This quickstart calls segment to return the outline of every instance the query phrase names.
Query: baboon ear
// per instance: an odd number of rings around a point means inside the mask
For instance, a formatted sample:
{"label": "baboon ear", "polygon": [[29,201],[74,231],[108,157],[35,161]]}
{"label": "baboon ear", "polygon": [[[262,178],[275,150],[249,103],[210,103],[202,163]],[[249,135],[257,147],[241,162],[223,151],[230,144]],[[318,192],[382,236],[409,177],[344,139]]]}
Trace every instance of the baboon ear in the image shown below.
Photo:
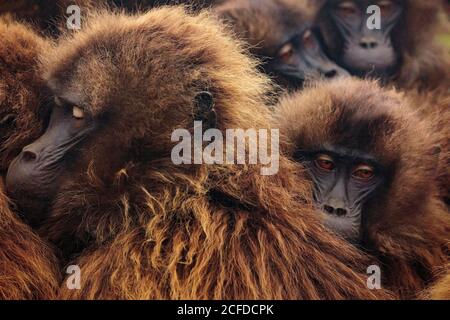
{"label": "baboon ear", "polygon": [[202,121],[204,125],[207,125],[207,127],[212,128],[216,127],[217,120],[217,116],[214,107],[215,107],[213,95],[207,91],[202,91],[195,96],[194,111],[194,121]]}

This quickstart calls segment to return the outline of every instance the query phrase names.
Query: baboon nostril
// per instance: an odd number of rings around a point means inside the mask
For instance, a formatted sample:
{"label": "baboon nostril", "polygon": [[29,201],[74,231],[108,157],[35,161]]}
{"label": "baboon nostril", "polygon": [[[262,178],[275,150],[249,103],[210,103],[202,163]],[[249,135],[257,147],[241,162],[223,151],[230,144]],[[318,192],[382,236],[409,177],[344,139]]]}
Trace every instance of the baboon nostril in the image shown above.
{"label": "baboon nostril", "polygon": [[360,46],[365,49],[373,49],[377,47],[377,43],[376,41],[372,41],[368,40],[370,41],[362,41],[360,42]]}
{"label": "baboon nostril", "polygon": [[326,78],[332,78],[336,76],[337,75],[337,71],[333,69],[334,70],[331,70],[324,73],[326,74],[324,74]]}
{"label": "baboon nostril", "polygon": [[347,210],[341,208],[337,208],[339,209],[336,209],[336,214],[339,216],[343,216],[347,214]]}
{"label": "baboon nostril", "polygon": [[29,151],[23,151],[22,156],[23,161],[30,162],[36,160],[37,156],[36,153]]}
{"label": "baboon nostril", "polygon": [[334,210],[334,208],[330,206],[326,205],[324,205],[324,209],[327,213],[332,214],[333,214]]}

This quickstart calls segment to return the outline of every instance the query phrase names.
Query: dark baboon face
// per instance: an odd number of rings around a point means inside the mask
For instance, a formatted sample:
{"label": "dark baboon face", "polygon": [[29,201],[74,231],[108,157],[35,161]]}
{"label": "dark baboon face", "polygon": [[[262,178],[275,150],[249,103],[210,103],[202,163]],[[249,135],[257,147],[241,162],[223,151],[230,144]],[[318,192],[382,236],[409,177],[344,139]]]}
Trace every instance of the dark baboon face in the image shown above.
{"label": "dark baboon face", "polygon": [[[346,71],[336,65],[330,60],[326,56],[322,49],[317,36],[311,28],[307,27],[301,29],[284,43],[280,42],[277,47],[273,48],[273,56],[269,53],[260,57],[265,63],[263,67],[266,73],[273,76],[280,83],[290,87],[298,88],[303,86],[304,81],[319,77],[332,78],[348,75]],[[270,52],[272,48],[268,48]]]}
{"label": "dark baboon face", "polygon": [[[360,76],[388,77],[396,71],[399,63],[399,55],[392,41],[393,30],[400,21],[404,7],[403,2],[395,0],[379,0],[375,1],[369,0],[356,1],[350,0],[328,0],[319,17],[319,25],[321,22],[334,30],[333,40],[329,35],[324,37],[329,41],[333,41],[332,47],[336,61],[342,66],[353,74]],[[327,28],[322,28],[323,32],[328,33]]]}
{"label": "dark baboon face", "polygon": [[251,52],[261,60],[264,72],[274,78],[276,82],[285,87],[296,89],[302,87],[305,81],[320,78],[334,78],[349,75],[346,71],[338,66],[325,55],[316,32],[312,26],[312,12],[301,2],[285,0],[270,1],[238,0],[229,0],[215,9],[219,16],[231,24],[234,30],[240,38],[251,45]]}
{"label": "dark baboon face", "polygon": [[384,180],[383,168],[371,154],[361,153],[354,149],[347,149],[334,144],[317,150],[297,150],[294,158],[303,163],[306,167],[314,184],[314,194],[317,205],[325,214],[325,222],[328,227],[349,240],[359,241],[361,235],[362,211],[364,206]]}

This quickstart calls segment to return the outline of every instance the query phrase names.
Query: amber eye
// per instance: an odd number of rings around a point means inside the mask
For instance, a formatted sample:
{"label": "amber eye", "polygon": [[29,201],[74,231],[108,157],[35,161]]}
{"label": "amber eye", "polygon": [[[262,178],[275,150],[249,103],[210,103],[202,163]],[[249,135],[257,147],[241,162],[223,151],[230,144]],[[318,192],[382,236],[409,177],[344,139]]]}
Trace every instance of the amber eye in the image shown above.
{"label": "amber eye", "polygon": [[356,14],[358,11],[358,9],[356,5],[351,1],[344,1],[339,4],[337,9],[339,14],[346,17],[346,16],[350,16]]}
{"label": "amber eye", "polygon": [[72,114],[75,119],[79,120],[84,119],[85,115],[85,111],[81,108],[77,106],[74,106],[72,110]]}
{"label": "amber eye", "polygon": [[374,177],[375,173],[375,171],[373,167],[369,165],[365,164],[360,164],[362,165],[358,165],[353,172],[352,176],[360,180],[365,180],[365,181],[369,180]]}
{"label": "amber eye", "polygon": [[287,43],[279,50],[278,55],[280,59],[284,61],[288,61],[294,54],[295,50],[293,45],[291,43]]}
{"label": "amber eye", "polygon": [[335,168],[335,164],[333,159],[330,156],[323,154],[316,156],[315,162],[316,166],[322,170],[331,171]]}
{"label": "amber eye", "polygon": [[384,0],[377,3],[377,4],[380,8],[381,12],[381,14],[387,16],[391,14],[392,14],[394,8],[394,4],[393,2],[388,0]]}

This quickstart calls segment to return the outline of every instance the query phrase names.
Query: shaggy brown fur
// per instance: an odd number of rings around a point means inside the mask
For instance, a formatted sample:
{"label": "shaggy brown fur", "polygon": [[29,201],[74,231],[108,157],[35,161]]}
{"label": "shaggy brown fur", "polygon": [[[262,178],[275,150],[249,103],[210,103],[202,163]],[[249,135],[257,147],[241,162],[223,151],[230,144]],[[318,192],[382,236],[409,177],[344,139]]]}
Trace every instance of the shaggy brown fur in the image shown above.
{"label": "shaggy brown fur", "polygon": [[268,128],[267,111],[262,98],[270,87],[267,79],[255,71],[254,62],[242,54],[241,46],[228,37],[208,14],[188,15],[180,8],[161,8],[137,17],[105,13],[91,18],[81,32],[62,40],[58,47],[49,53],[43,64],[46,76],[58,95],[69,88],[83,93],[85,111],[95,119],[105,121],[100,130],[86,141],[72,172],[68,172],[55,200],[51,217],[42,228],[42,234],[47,235],[67,253],[77,248],[72,263],[81,266],[82,290],[68,290],[63,284],[60,298],[103,299],[121,298],[126,299],[334,299],[355,298],[368,299],[390,297],[383,291],[367,290],[364,272],[369,261],[345,242],[328,233],[317,220],[310,202],[310,188],[308,183],[294,177],[301,174],[299,166],[281,157],[279,174],[274,176],[260,176],[260,165],[174,165],[169,157],[174,143],[169,140],[175,128],[193,128],[193,100],[198,92],[207,90],[213,94],[218,117],[217,128]]}
{"label": "shaggy brown fur", "polygon": [[183,4],[188,6],[194,10],[202,9],[211,6],[212,4],[221,2],[223,0],[20,0],[8,1],[0,0],[0,15],[5,13],[14,14],[17,18],[33,25],[49,35],[58,35],[62,26],[65,27],[65,18],[69,16],[66,12],[68,6],[75,4],[80,5],[82,16],[88,9],[97,8],[108,6],[132,12],[139,11],[143,11],[156,6],[167,5]]}
{"label": "shaggy brown fur", "polygon": [[315,13],[312,6],[308,6],[305,1],[287,0],[228,0],[213,8],[215,12],[233,25],[234,32],[242,39],[249,43],[254,54],[260,56],[273,56],[274,52],[268,52],[269,49],[275,50],[280,45],[280,41],[296,32],[299,27],[308,23],[312,23]]}
{"label": "shaggy brown fur", "polygon": [[59,272],[57,266],[57,262],[50,248],[26,225],[20,221],[9,209],[10,204],[4,193],[4,189],[2,180],[0,177],[0,300],[37,299],[51,299],[56,297],[59,281]]}
{"label": "shaggy brown fur", "polygon": [[437,157],[435,153],[435,141],[428,123],[421,121],[409,111],[408,104],[400,94],[382,89],[375,82],[350,79],[312,88],[301,95],[295,95],[286,98],[280,102],[277,117],[277,124],[282,132],[286,133],[292,142],[292,146],[286,151],[292,156],[296,150],[316,149],[327,143],[361,151],[375,156],[387,170],[389,178],[385,186],[381,186],[376,194],[363,211],[363,228],[364,240],[362,244],[367,251],[374,254],[382,264],[382,278],[385,286],[399,292],[404,297],[412,297],[432,281],[434,268],[441,267],[448,261],[450,229],[450,217],[444,205],[438,198],[435,179]]}
{"label": "shaggy brown fur", "polygon": [[44,82],[38,75],[36,68],[37,62],[37,55],[50,47],[47,42],[25,26],[13,21],[9,18],[2,17],[0,21],[0,168],[0,299],[50,299],[55,297],[59,283],[57,265],[56,260],[50,248],[26,225],[18,219],[10,209],[10,203],[4,194],[2,175],[13,157],[17,155],[24,146],[35,139],[41,133],[42,123],[39,119],[39,111],[42,107]]}
{"label": "shaggy brown fur", "polygon": [[[446,28],[448,21],[445,20],[442,0],[401,0],[406,5],[406,9],[400,22],[393,31],[393,42],[395,46],[401,53],[401,65],[399,70],[392,82],[397,86],[404,89],[434,90],[438,88],[448,93],[450,86],[450,54],[448,49],[437,43],[436,38],[438,32]],[[333,28],[328,19],[322,13],[317,16],[317,22],[322,32],[326,44],[331,56],[335,54],[340,43],[335,40],[340,38],[337,35],[337,30]],[[322,7],[328,0],[311,0],[312,3]]]}
{"label": "shaggy brown fur", "polygon": [[7,17],[2,17],[0,21],[0,136],[0,175],[4,175],[11,160],[18,155],[22,148],[37,138],[42,132],[42,122],[39,120],[45,116],[45,84],[37,71],[38,55],[50,48],[49,43],[26,26],[18,23]]}
{"label": "shaggy brown fur", "polygon": [[450,265],[448,265],[445,270],[447,271],[442,273],[443,275],[433,286],[429,288],[422,294],[421,298],[425,299],[440,300],[450,300]]}

